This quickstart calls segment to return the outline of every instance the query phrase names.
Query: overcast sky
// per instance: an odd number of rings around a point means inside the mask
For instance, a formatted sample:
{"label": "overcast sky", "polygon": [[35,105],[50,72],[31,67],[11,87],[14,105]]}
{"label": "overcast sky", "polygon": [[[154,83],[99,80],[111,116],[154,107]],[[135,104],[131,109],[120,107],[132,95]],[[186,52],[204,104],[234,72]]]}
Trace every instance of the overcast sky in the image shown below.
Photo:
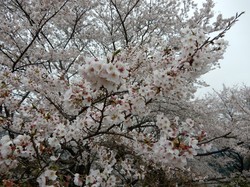
{"label": "overcast sky", "polygon": [[199,89],[196,95],[199,97],[212,90],[212,89],[221,90],[223,82],[226,86],[241,85],[244,83],[250,87],[250,0],[214,0],[215,4],[215,13],[221,13],[225,16],[229,17],[241,12],[244,11],[246,12],[240,17],[238,22],[228,31],[225,38],[229,41],[229,45],[225,54],[224,59],[220,61],[221,68],[212,71],[203,76],[202,79],[206,81],[210,86],[206,88]]}

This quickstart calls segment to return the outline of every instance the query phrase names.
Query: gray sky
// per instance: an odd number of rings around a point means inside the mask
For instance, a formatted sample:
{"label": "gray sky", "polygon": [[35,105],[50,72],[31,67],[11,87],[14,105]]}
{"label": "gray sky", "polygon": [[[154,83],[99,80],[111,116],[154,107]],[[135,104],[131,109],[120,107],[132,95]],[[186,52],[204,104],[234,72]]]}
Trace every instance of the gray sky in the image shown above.
{"label": "gray sky", "polygon": [[202,88],[198,90],[196,96],[200,97],[206,93],[212,91],[212,89],[221,90],[223,82],[227,86],[239,85],[239,87],[243,83],[250,86],[250,0],[214,0],[215,4],[215,13],[222,13],[225,17],[229,17],[241,12],[244,11],[246,12],[240,17],[238,22],[228,31],[225,38],[229,41],[229,45],[225,54],[224,59],[220,61],[221,68],[212,71],[203,76],[202,79],[206,81],[210,86],[206,88]]}

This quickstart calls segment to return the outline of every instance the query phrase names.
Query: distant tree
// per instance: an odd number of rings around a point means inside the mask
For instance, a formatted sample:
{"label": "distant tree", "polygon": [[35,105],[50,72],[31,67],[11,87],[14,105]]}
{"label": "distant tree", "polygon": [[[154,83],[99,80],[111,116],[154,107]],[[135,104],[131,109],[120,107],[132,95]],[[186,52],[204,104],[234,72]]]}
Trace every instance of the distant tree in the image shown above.
{"label": "distant tree", "polygon": [[249,134],[250,128],[250,107],[249,103],[250,93],[250,88],[246,86],[240,86],[228,87],[224,86],[222,90],[218,92],[214,92],[213,94],[206,95],[206,97],[196,101],[194,101],[195,110],[200,113],[200,121],[204,124],[204,130],[210,135],[210,140],[205,140],[205,142],[211,141],[215,154],[211,154],[210,158],[202,158],[201,161],[211,165],[209,169],[215,172],[218,178],[218,173],[222,176],[227,177],[227,181],[238,172],[247,179],[250,177],[250,162],[249,158],[250,154],[250,138]]}
{"label": "distant tree", "polygon": [[[8,186],[132,186],[144,186],[177,185],[180,181],[193,182],[184,178],[187,161],[197,154],[197,150],[206,149],[206,144],[199,143],[205,138],[205,134],[196,123],[183,112],[179,112],[178,108],[192,97],[200,76],[208,72],[215,67],[223,56],[227,43],[223,38],[225,34],[237,20],[241,14],[225,20],[219,14],[213,23],[214,15],[212,9],[214,5],[211,0],[207,0],[200,9],[192,0],[166,0],[162,1],[146,0],[88,0],[84,1],[78,0],[0,0],[0,125],[2,129],[2,136],[0,140],[0,169],[1,185]],[[184,175],[177,175],[181,170]],[[181,115],[177,119],[174,115]]]}

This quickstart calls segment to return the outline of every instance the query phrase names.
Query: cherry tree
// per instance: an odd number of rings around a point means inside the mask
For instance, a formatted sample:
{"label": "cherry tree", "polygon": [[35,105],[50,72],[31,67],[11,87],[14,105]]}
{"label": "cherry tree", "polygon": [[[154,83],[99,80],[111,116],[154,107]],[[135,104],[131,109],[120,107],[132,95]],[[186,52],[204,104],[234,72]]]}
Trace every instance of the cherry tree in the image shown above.
{"label": "cherry tree", "polygon": [[[214,20],[213,1],[207,0],[200,9],[192,0],[180,1],[130,0],[126,1],[116,0],[102,1],[50,0],[2,0],[0,4],[0,55],[0,124],[2,131],[0,142],[0,175],[4,186],[22,185],[45,186],[115,186],[122,185],[135,186],[167,184],[166,178],[180,171],[185,171],[187,163],[199,151],[207,152],[209,146],[200,142],[207,136],[193,117],[176,112],[176,107],[182,107],[182,103],[192,98],[198,83],[198,78],[218,65],[218,60],[223,58],[227,43],[223,38],[225,34],[237,20],[241,14],[237,14],[233,17],[225,19],[219,14]],[[170,103],[168,110],[162,110]]]}

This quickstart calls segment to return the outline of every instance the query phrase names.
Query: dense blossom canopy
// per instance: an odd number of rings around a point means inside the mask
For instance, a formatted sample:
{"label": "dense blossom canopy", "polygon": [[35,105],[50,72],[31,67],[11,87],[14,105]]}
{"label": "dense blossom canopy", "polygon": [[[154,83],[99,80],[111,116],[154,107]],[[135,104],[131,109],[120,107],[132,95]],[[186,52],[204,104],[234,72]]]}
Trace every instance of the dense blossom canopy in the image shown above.
{"label": "dense blossom canopy", "polygon": [[[200,144],[207,135],[193,119],[170,115],[167,110],[159,110],[160,105],[169,101],[178,103],[191,99],[197,87],[199,77],[214,68],[223,57],[227,44],[223,37],[240,15],[224,20],[220,14],[211,24],[213,1],[207,0],[199,10],[192,0],[166,0],[162,1],[146,0],[101,0],[95,1],[57,0],[53,1],[43,0],[1,0],[0,5],[0,123],[2,135],[0,141],[0,173],[3,185],[26,184],[44,186],[93,186],[144,185],[148,183],[147,178],[151,172],[159,170],[163,173],[185,168],[187,161],[199,152],[207,152],[210,145]],[[156,185],[161,183],[160,179],[152,181]]]}

